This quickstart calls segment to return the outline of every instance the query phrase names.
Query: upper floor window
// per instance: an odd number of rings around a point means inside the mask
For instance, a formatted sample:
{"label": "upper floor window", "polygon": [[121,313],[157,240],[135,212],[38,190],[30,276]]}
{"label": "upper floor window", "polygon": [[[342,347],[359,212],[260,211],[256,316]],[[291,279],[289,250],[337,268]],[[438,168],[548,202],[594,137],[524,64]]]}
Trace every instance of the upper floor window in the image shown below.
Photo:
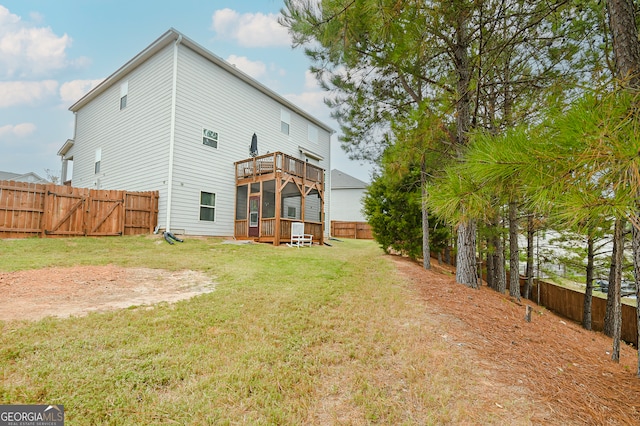
{"label": "upper floor window", "polygon": [[217,149],[218,145],[219,136],[217,132],[207,129],[203,128],[203,144]]}
{"label": "upper floor window", "polygon": [[291,134],[290,133],[290,112],[283,110],[281,110],[281,132],[287,135]]}
{"label": "upper floor window", "polygon": [[310,124],[308,126],[308,141],[314,143],[318,144],[318,128]]}
{"label": "upper floor window", "polygon": [[128,85],[128,81],[126,81],[121,84],[120,89],[120,110],[123,110],[127,105]]}

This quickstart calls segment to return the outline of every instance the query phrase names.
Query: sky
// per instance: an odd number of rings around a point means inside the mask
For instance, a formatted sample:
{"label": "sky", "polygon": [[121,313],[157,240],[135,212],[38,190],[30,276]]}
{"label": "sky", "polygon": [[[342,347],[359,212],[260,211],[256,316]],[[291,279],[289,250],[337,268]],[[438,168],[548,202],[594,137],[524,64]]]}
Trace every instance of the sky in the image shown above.
{"label": "sky", "polygon": [[180,1],[152,0],[0,0],[0,171],[19,173],[33,172],[44,178],[60,175],[61,163],[57,153],[67,139],[73,138],[73,113],[67,109],[86,93],[157,39],[170,28],[175,28],[189,38],[237,67],[274,91],[336,130],[331,143],[331,167],[369,183],[372,168],[370,164],[349,160],[340,147],[338,139],[339,125],[330,116],[330,109],[322,102],[327,93],[321,89],[308,69],[310,64],[302,49],[293,49],[288,31],[277,23],[277,18],[284,5],[283,0],[184,0]]}

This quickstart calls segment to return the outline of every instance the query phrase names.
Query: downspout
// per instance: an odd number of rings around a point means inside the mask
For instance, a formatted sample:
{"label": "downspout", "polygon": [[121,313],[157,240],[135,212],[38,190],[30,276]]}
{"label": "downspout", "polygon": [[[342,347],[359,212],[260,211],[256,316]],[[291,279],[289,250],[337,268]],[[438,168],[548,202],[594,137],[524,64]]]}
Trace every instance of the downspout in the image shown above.
{"label": "downspout", "polygon": [[170,233],[172,197],[173,177],[174,156],[175,134],[176,104],[177,90],[177,76],[178,54],[178,47],[182,40],[182,36],[180,33],[174,45],[173,60],[172,98],[171,103],[170,130],[169,151],[168,179],[167,196],[166,221],[165,230]]}

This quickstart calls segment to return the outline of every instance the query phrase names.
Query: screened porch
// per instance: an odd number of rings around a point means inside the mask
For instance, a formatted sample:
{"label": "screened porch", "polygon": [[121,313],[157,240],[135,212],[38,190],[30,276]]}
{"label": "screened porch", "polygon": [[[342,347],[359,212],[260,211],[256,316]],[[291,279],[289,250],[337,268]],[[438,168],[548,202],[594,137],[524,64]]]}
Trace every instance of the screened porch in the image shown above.
{"label": "screened porch", "polygon": [[236,186],[236,206],[234,235],[236,239],[249,239],[261,242],[269,242],[277,245],[289,242],[291,237],[291,223],[303,221],[305,234],[312,234],[314,243],[323,244],[324,224],[324,169],[294,157],[278,152],[235,162]]}

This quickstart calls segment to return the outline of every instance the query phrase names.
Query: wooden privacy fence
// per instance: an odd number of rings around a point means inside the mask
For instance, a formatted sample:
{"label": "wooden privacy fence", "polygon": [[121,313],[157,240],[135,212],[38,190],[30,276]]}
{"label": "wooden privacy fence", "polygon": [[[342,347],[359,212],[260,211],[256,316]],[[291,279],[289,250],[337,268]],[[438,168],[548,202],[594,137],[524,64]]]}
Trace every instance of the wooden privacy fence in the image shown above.
{"label": "wooden privacy fence", "polygon": [[372,239],[374,239],[370,225],[366,222],[331,221],[331,236],[338,238]]}
{"label": "wooden privacy fence", "polygon": [[152,233],[157,223],[159,191],[133,192],[118,190],[98,190],[50,184],[39,184],[9,181],[0,181],[0,238],[20,238],[34,236],[50,237],[67,236],[110,236]]}
{"label": "wooden privacy fence", "polygon": [[[584,291],[575,290],[540,280],[534,279],[533,287],[531,290],[530,299],[542,306],[568,319],[581,323],[583,319]],[[621,339],[627,342],[637,346],[638,342],[636,314],[636,307],[622,302],[622,310]],[[592,330],[603,332],[606,307],[606,300],[593,295],[592,300],[591,314],[592,318]],[[519,276],[521,295],[523,292],[526,279],[522,276]],[[507,290],[509,287],[509,273],[507,270]]]}
{"label": "wooden privacy fence", "polygon": [[[559,286],[542,281],[535,281],[531,297],[532,300],[537,301],[538,295],[538,285],[540,292],[540,299],[539,304],[567,318],[575,321],[581,323],[583,319],[584,292],[582,292]],[[622,315],[621,336],[622,340],[637,346],[637,341],[638,337],[637,332],[636,307],[623,302],[622,307]],[[592,320],[592,329],[596,331],[602,331],[604,326],[604,320],[606,308],[606,300],[595,296],[592,299],[592,306],[591,310]]]}

